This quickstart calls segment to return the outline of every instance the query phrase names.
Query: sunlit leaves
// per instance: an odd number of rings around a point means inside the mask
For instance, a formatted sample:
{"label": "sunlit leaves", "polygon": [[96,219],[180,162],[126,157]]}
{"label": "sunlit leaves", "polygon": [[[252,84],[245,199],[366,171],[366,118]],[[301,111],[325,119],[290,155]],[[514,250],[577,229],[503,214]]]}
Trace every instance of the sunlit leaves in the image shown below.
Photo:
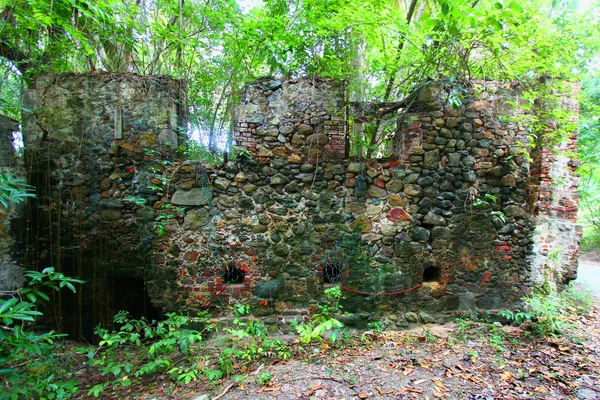
{"label": "sunlit leaves", "polygon": [[471,78],[518,79],[528,74],[566,77],[586,71],[589,59],[598,53],[597,29],[600,19],[597,6],[580,13],[574,6],[575,1],[465,0],[417,0],[412,21],[406,20],[410,1],[383,0],[268,0],[244,15],[234,0],[82,0],[5,0],[1,6],[5,20],[0,31],[1,50],[30,77],[49,69],[54,72],[97,70],[171,75],[188,81],[191,120],[207,136],[227,134],[229,112],[237,94],[246,82],[265,75],[284,76],[316,75],[344,79],[365,100],[383,99],[389,91],[389,82],[394,83],[386,101],[402,99],[424,80],[453,76]]}

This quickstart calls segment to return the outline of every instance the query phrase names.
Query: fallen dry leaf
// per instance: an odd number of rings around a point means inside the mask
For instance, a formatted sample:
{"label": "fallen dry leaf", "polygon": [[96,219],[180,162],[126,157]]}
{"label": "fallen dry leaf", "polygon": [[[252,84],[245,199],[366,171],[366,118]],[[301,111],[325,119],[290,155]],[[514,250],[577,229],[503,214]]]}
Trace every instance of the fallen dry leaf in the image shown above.
{"label": "fallen dry leaf", "polygon": [[503,380],[508,381],[512,380],[512,373],[507,371],[506,371],[502,373],[500,379]]}
{"label": "fallen dry leaf", "polygon": [[433,380],[435,386],[442,392],[450,392],[451,390],[444,386],[442,382],[441,381]]}
{"label": "fallen dry leaf", "polygon": [[548,389],[547,389],[543,386],[537,386],[539,387],[535,387],[534,391],[538,393],[548,393]]}
{"label": "fallen dry leaf", "polygon": [[414,368],[410,367],[405,367],[403,371],[403,375],[406,376],[410,374],[414,371]]}
{"label": "fallen dry leaf", "polygon": [[389,390],[385,392],[379,387],[374,388],[378,391],[380,395],[385,396],[386,394],[390,394],[394,392],[393,389],[389,389]]}

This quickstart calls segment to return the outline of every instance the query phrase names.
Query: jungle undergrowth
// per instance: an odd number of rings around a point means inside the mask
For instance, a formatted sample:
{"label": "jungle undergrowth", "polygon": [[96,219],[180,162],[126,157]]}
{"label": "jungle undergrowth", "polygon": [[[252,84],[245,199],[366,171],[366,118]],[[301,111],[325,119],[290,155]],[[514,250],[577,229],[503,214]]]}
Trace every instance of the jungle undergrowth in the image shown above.
{"label": "jungle undergrowth", "polygon": [[[229,381],[240,386],[254,382],[262,386],[276,385],[277,378],[268,371],[259,372],[262,366],[297,359],[311,360],[329,352],[343,352],[349,349],[372,351],[376,342],[384,346],[392,339],[409,353],[416,346],[465,348],[465,358],[473,362],[482,357],[491,357],[489,361],[501,368],[506,362],[504,354],[522,340],[519,335],[525,331],[533,341],[543,339],[543,335],[555,337],[561,332],[565,336],[573,334],[564,328],[577,327],[577,316],[589,312],[592,303],[588,295],[571,287],[560,293],[536,293],[526,299],[527,311],[501,313],[506,322],[522,323],[519,328],[502,325],[496,316],[456,320],[455,332],[447,337],[439,336],[433,328],[426,327],[417,332],[392,335],[381,328],[381,323],[371,322],[371,331],[352,335],[336,317],[341,314],[341,289],[335,286],[326,290],[326,299],[310,318],[295,324],[296,335],[286,339],[273,335],[261,321],[251,316],[250,306],[243,304],[230,305],[226,319],[216,320],[205,312],[193,316],[173,313],[161,321],[150,321],[144,318],[134,319],[123,311],[114,316],[114,329],[96,328],[96,334],[101,338],[98,346],[71,347],[68,352],[56,334],[31,343],[32,348],[14,351],[24,360],[32,357],[36,361],[27,366],[46,373],[47,380],[39,380],[37,384],[3,376],[4,384],[16,395],[0,396],[7,399],[28,398],[26,393],[43,393],[36,398],[69,398],[80,393],[90,397],[103,397],[153,389],[162,381],[175,394],[180,388],[208,384],[215,388]],[[85,376],[77,376],[72,370],[86,368]],[[485,347],[486,353],[472,347],[474,342]],[[42,346],[44,357],[36,356],[37,346]],[[70,288],[68,281],[62,285]]]}

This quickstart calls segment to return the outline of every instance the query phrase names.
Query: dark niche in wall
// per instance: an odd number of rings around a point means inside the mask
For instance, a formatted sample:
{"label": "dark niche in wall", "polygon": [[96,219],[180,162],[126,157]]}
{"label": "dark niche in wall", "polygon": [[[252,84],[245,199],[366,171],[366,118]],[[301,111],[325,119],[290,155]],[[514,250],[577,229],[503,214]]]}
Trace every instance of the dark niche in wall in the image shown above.
{"label": "dark niche in wall", "polygon": [[243,284],[245,277],[245,272],[238,268],[234,266],[228,265],[223,276],[223,283],[228,284]]}
{"label": "dark niche in wall", "polygon": [[423,283],[440,283],[441,281],[441,269],[437,267],[431,266],[424,268],[423,277]]}
{"label": "dark niche in wall", "polygon": [[[153,305],[145,287],[144,279],[138,277],[104,276],[97,279],[88,278],[84,284],[79,287],[77,294],[67,290],[61,291],[61,313],[52,317],[60,316],[60,323],[58,327],[61,333],[67,333],[70,339],[92,343],[97,343],[100,339],[93,332],[98,325],[108,329],[119,328],[113,324],[113,317],[121,310],[128,312],[130,318],[139,319],[145,316],[149,321],[162,319],[162,311]],[[58,328],[52,325],[52,329]]]}
{"label": "dark niche in wall", "polygon": [[333,262],[329,262],[325,264],[323,271],[323,282],[326,284],[335,284],[339,283],[341,276],[342,270],[342,266],[338,263]]}
{"label": "dark niche in wall", "polygon": [[146,317],[150,320],[161,320],[161,311],[154,307],[148,294],[145,287],[144,280],[140,278],[128,277],[122,278],[116,277],[113,284],[114,290],[114,310],[126,310],[134,318],[138,319],[142,317]]}

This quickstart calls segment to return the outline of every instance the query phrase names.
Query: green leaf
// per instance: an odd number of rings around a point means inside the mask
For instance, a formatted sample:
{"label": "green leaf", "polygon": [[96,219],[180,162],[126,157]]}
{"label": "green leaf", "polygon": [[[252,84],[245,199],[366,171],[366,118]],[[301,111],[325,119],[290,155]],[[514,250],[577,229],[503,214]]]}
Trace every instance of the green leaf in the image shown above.
{"label": "green leaf", "polygon": [[523,12],[523,8],[522,7],[517,1],[514,1],[510,3],[508,7],[512,10],[518,13],[522,13]]}
{"label": "green leaf", "polygon": [[7,309],[11,307],[19,301],[19,299],[17,298],[11,298],[7,300],[6,300],[1,303],[0,304],[0,315],[2,315]]}
{"label": "green leaf", "polygon": [[444,2],[443,2],[441,6],[441,11],[444,16],[448,15],[450,9],[448,3]]}

